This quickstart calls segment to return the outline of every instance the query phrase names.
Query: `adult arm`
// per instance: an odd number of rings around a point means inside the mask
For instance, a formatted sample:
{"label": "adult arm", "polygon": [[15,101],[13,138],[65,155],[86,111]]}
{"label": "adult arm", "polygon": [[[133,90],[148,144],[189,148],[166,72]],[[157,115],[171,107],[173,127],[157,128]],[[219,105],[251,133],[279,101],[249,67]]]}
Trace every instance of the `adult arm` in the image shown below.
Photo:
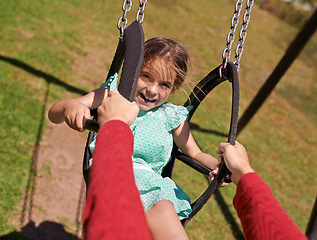
{"label": "adult arm", "polygon": [[101,126],[96,139],[96,146],[94,152],[94,160],[90,174],[90,180],[83,220],[85,235],[87,240],[98,239],[98,240],[109,239],[151,239],[150,233],[147,225],[144,212],[137,188],[135,184],[132,166],[133,142],[133,135],[128,125],[118,120],[112,120]]}
{"label": "adult arm", "polygon": [[135,184],[132,166],[133,144],[133,136],[131,130],[127,124],[131,124],[137,116],[139,109],[136,103],[130,103],[125,99],[116,91],[109,92],[109,98],[103,100],[102,104],[98,109],[98,119],[100,127],[96,140],[96,144],[93,156],[94,160],[91,168],[89,185],[86,204],[84,212],[84,227],[86,239],[90,240],[95,239],[150,239],[150,233],[146,222],[143,208],[137,188]]}
{"label": "adult arm", "polygon": [[238,183],[235,197],[233,203],[236,210],[241,221],[243,229],[246,239],[268,240],[275,239],[273,240],[282,239],[293,240],[307,239],[305,235],[300,230],[274,197],[270,189],[264,182],[257,173],[249,173],[244,175],[243,175]]}
{"label": "adult arm", "polygon": [[272,193],[270,189],[260,177],[252,168],[250,165],[246,150],[240,143],[236,142],[234,146],[228,143],[221,143],[217,151],[223,157],[226,164],[231,173],[232,182],[237,185],[237,188],[233,203],[236,210],[241,221],[243,229],[246,239],[268,240],[273,239],[295,239],[293,240],[307,239],[280,205]]}

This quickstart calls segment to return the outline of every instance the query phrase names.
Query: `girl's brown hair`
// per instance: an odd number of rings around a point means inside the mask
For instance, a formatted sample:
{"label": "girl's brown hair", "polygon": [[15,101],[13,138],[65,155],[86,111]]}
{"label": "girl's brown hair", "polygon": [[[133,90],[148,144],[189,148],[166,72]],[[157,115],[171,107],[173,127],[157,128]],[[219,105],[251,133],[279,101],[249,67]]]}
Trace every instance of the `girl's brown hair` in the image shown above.
{"label": "girl's brown hair", "polygon": [[145,42],[144,59],[143,66],[148,63],[158,58],[162,59],[166,62],[167,66],[176,72],[176,77],[174,83],[174,90],[177,90],[183,83],[187,73],[188,69],[189,56],[184,46],[170,39],[158,37],[156,38],[151,38]]}

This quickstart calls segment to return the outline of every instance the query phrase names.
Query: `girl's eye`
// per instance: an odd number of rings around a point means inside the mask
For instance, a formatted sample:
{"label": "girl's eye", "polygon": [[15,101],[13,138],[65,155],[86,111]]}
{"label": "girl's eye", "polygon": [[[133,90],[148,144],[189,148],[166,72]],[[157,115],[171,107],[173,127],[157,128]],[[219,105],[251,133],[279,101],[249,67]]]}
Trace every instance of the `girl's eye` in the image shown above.
{"label": "girl's eye", "polygon": [[147,79],[151,79],[150,75],[146,73],[141,73],[141,75],[142,77]]}
{"label": "girl's eye", "polygon": [[167,83],[162,83],[161,86],[164,86],[162,87],[170,89],[171,88],[171,84]]}

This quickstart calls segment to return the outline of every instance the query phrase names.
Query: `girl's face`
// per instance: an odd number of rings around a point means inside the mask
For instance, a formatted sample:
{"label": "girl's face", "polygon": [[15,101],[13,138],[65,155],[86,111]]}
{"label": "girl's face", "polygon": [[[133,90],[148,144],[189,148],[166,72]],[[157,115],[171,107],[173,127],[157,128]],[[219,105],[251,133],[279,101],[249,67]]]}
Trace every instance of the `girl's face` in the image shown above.
{"label": "girl's face", "polygon": [[137,84],[135,100],[141,110],[147,111],[158,107],[162,105],[167,99],[174,90],[174,83],[176,75],[176,72],[168,68],[168,67],[165,61],[161,59],[156,59],[146,64],[142,67],[139,79]]}

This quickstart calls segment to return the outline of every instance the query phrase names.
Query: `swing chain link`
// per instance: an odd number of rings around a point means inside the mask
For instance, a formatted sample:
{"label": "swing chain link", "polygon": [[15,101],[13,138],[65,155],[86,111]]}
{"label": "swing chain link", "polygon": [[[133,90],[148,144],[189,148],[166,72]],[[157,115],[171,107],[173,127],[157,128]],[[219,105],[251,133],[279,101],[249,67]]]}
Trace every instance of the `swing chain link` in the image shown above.
{"label": "swing chain link", "polygon": [[117,25],[117,27],[120,31],[120,35],[121,39],[123,37],[125,28],[127,27],[128,21],[126,17],[127,15],[130,11],[132,7],[132,0],[124,0],[122,7],[123,12],[123,16],[119,18]]}
{"label": "swing chain link", "polygon": [[[147,3],[147,0],[139,0],[139,7],[138,11],[136,15],[136,21],[138,21],[142,24],[144,20],[144,13],[145,7]],[[141,16],[141,19],[138,18]]]}
{"label": "swing chain link", "polygon": [[254,4],[254,0],[248,0],[246,3],[246,7],[243,18],[243,21],[239,35],[239,40],[236,49],[235,54],[236,52],[234,63],[236,66],[237,67],[237,71],[239,71],[240,66],[240,62],[243,51],[243,45],[244,45],[247,33],[247,29],[250,21],[252,8]]}
{"label": "swing chain link", "polygon": [[235,6],[235,8],[232,19],[231,20],[231,24],[226,40],[227,42],[222,54],[223,64],[222,62],[223,69],[226,69],[228,60],[230,59],[231,53],[231,48],[234,40],[236,29],[237,28],[240,15],[242,7],[243,0],[237,0]]}

